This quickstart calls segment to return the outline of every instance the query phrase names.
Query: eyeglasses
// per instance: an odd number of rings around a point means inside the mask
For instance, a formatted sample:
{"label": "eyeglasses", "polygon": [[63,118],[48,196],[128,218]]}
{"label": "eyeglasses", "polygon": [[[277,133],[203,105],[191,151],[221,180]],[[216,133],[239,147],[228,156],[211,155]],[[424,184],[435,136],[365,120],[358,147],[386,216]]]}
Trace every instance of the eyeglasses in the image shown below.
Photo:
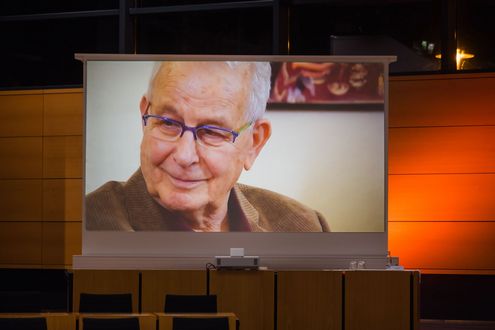
{"label": "eyeglasses", "polygon": [[181,122],[167,117],[157,115],[147,114],[142,116],[144,125],[152,128],[161,139],[168,141],[175,141],[182,137],[185,131],[191,131],[194,137],[194,139],[204,146],[211,147],[220,147],[228,143],[234,143],[237,137],[245,130],[251,126],[253,122],[248,122],[236,131],[220,127],[208,125],[204,125],[193,127],[188,126]]}

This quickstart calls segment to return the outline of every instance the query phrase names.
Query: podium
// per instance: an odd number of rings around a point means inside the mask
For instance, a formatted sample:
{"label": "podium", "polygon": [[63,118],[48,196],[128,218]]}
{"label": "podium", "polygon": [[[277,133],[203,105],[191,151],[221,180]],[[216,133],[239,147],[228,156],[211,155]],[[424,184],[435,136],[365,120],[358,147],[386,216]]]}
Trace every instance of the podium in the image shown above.
{"label": "podium", "polygon": [[[127,282],[124,288],[123,281],[119,287],[109,287],[113,292],[124,290],[130,291],[137,287],[138,306],[142,306],[142,312],[151,313],[163,313],[163,303],[166,293],[187,294],[204,294],[207,287],[210,293],[217,295],[219,313],[233,313],[239,319],[242,330],[343,330],[388,330],[419,330],[419,271],[381,270],[322,270],[210,271],[209,282],[204,271],[192,270],[176,270],[132,271],[135,276],[129,276],[129,271],[112,270],[112,278],[119,278],[118,272]],[[88,291],[102,291],[101,281],[97,281],[98,276],[108,277],[110,273],[94,270],[85,270],[85,276],[74,276],[75,294],[83,288]],[[76,283],[84,280],[87,283]]]}

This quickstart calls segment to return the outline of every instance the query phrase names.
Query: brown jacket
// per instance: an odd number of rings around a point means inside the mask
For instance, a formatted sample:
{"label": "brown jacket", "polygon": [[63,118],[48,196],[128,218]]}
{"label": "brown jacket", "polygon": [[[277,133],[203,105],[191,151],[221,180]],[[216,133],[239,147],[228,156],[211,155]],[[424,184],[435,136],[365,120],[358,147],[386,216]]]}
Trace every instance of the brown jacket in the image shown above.
{"label": "brown jacket", "polygon": [[[138,231],[185,231],[192,230],[185,223],[174,221],[174,215],[159,204],[148,194],[143,176],[139,168],[127,182],[108,182],[86,196],[85,220],[87,230]],[[232,190],[229,200],[228,214],[230,231],[276,232],[325,232],[330,231],[328,224],[321,214],[292,199],[270,191],[241,184],[236,184]]]}

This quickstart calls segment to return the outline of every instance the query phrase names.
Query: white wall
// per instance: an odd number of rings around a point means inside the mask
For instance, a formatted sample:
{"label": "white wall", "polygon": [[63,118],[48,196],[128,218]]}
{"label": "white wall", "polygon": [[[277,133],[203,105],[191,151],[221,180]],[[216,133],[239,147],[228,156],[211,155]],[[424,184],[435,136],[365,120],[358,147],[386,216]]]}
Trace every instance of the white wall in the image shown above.
{"label": "white wall", "polygon": [[273,133],[267,145],[251,170],[242,174],[240,181],[279,192],[294,198],[321,212],[329,223],[332,231],[343,232],[357,232],[384,231],[384,112],[336,111],[304,111],[268,111],[267,116],[273,123]]}

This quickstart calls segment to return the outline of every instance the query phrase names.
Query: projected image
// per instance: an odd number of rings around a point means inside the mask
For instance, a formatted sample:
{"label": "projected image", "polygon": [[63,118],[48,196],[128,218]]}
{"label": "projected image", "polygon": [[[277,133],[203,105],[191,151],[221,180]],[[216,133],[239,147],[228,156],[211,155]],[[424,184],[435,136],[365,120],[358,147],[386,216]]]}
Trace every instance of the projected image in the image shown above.
{"label": "projected image", "polygon": [[[159,230],[209,232],[232,231],[280,232],[314,232],[329,231],[329,226],[321,214],[289,197],[267,190],[236,183],[242,171],[250,169],[270,137],[272,128],[269,120],[263,118],[270,90],[271,69],[269,62],[245,62],[241,63],[211,62],[162,62],[153,68],[147,92],[140,100],[139,108],[142,119],[142,137],[140,149],[140,166],[126,182],[108,182],[86,196],[86,229],[91,230],[121,230],[126,231]],[[113,120],[117,126],[119,118]]]}
{"label": "projected image", "polygon": [[341,103],[384,103],[384,66],[380,63],[323,63],[301,62],[285,62],[276,65],[275,80],[272,88],[270,100],[271,103],[317,103],[322,104]]}
{"label": "projected image", "polygon": [[[266,62],[183,61],[175,60],[162,62],[142,61],[91,61],[87,63],[85,157],[85,190],[84,227],[86,231],[152,232],[250,232],[295,233],[326,232],[383,232],[385,219],[384,89],[379,83],[384,70],[381,63],[358,64],[354,63]],[[327,77],[340,77],[348,85],[348,91],[340,95],[339,103],[364,103],[365,99],[378,107],[322,111],[283,109],[266,111],[267,102],[289,102],[290,93],[299,101],[322,103],[334,81]],[[289,72],[289,85],[282,82],[286,68],[298,68]],[[327,91],[318,93],[322,80]],[[274,101],[274,92],[285,96]]]}

